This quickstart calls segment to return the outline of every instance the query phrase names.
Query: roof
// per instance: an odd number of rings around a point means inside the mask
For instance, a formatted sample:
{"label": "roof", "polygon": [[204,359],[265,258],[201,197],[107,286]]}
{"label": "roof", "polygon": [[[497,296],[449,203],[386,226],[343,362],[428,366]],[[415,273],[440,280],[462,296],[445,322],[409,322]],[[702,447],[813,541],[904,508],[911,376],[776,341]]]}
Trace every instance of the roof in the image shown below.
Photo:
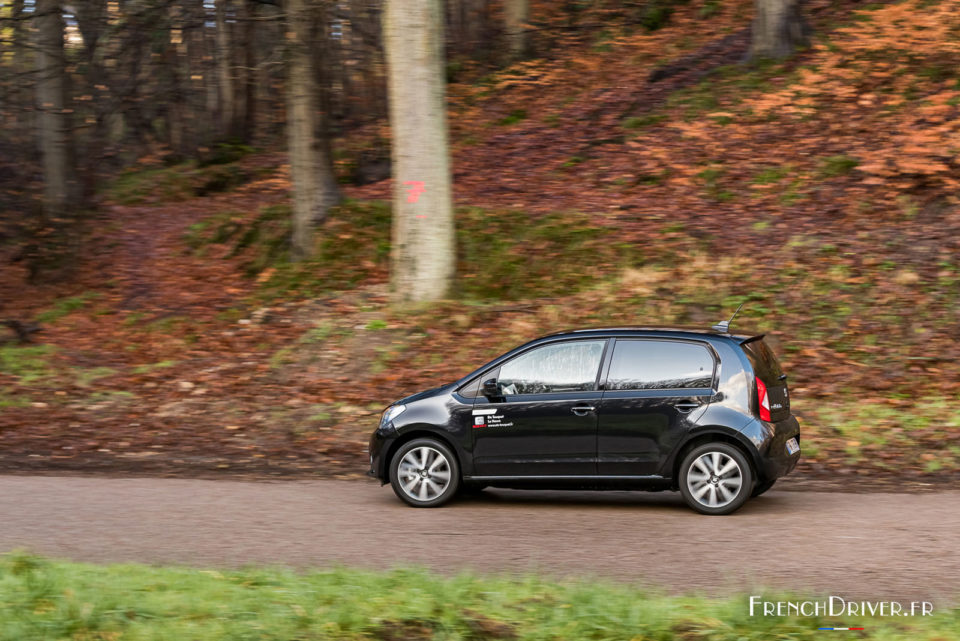
{"label": "roof", "polygon": [[634,332],[672,334],[689,334],[730,338],[739,341],[743,341],[758,336],[763,336],[761,332],[738,332],[734,333],[717,331],[711,328],[672,326],[613,326],[609,327],[602,327],[571,329],[553,333],[542,336],[536,340],[553,337],[582,335],[587,334],[605,334]]}

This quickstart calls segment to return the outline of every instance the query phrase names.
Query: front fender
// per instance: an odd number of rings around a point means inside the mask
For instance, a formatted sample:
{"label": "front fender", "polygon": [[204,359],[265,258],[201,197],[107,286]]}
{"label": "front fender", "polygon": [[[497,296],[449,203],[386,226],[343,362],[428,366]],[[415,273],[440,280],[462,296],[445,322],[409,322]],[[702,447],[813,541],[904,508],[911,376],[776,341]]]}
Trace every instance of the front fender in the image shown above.
{"label": "front fender", "polygon": [[436,438],[449,446],[457,457],[462,475],[472,475],[472,467],[468,450],[469,444],[464,442],[464,436],[443,426],[439,426],[427,423],[413,422],[398,428],[396,435],[386,450],[382,467],[384,478],[388,477],[388,469],[389,461],[397,449],[404,443],[417,438],[428,437]]}

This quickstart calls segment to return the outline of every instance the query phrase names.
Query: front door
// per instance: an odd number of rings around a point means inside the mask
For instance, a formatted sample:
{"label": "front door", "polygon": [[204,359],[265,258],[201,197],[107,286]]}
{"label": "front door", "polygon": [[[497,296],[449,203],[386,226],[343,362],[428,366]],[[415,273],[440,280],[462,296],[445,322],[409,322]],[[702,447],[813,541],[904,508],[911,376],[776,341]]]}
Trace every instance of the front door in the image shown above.
{"label": "front door", "polygon": [[478,397],[473,409],[474,471],[475,476],[522,477],[545,476],[596,475],[597,413],[602,394],[597,387],[598,374],[607,339],[563,341],[535,347],[502,364],[499,368],[484,375],[482,380],[496,377],[501,396],[491,398]]}
{"label": "front door", "polygon": [[598,429],[598,475],[648,476],[658,474],[665,458],[699,416],[713,394],[715,359],[707,344],[694,341],[635,339],[617,339],[614,345],[600,411]]}

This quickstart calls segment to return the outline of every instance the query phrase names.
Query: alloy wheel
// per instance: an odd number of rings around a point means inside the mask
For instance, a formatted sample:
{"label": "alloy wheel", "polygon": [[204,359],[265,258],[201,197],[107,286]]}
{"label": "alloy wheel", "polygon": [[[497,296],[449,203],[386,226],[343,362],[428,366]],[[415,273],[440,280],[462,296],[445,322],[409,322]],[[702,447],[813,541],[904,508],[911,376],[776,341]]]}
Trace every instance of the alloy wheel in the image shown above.
{"label": "alloy wheel", "polygon": [[405,494],[418,501],[431,501],[442,495],[447,489],[451,481],[452,472],[450,463],[444,454],[435,448],[427,446],[421,446],[412,449],[404,455],[399,464],[397,472],[397,477],[400,485]]}
{"label": "alloy wheel", "polygon": [[743,471],[737,461],[726,453],[718,451],[711,451],[703,454],[694,460],[687,471],[687,487],[693,499],[702,505],[711,508],[720,508],[730,504],[739,496],[744,482]]}

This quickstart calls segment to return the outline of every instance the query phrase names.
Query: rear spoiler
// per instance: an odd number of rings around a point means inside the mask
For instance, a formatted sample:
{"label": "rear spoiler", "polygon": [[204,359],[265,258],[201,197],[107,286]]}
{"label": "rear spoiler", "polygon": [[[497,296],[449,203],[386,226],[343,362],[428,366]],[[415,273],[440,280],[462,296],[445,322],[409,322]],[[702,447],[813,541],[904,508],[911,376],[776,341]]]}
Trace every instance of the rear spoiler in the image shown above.
{"label": "rear spoiler", "polygon": [[749,343],[761,340],[765,337],[765,334],[760,334],[745,339],[740,341],[739,345],[745,345]]}

